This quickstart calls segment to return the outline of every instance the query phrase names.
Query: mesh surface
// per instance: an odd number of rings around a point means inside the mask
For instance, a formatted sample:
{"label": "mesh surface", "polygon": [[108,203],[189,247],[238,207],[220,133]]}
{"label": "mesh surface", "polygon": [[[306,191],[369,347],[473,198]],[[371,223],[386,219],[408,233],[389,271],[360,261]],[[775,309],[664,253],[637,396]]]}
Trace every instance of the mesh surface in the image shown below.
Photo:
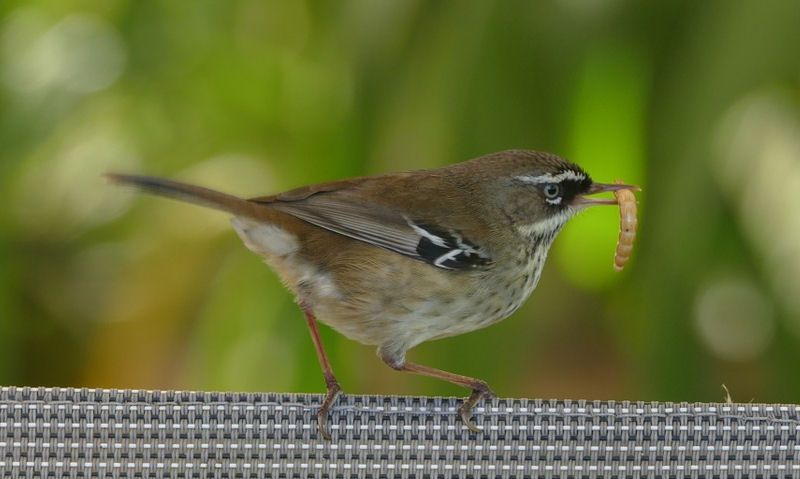
{"label": "mesh surface", "polygon": [[458,399],[415,397],[341,396],[330,418],[331,442],[320,440],[314,418],[319,395],[211,393],[43,388],[1,388],[0,393],[0,477],[154,477],[417,478],[525,478],[556,477],[560,478],[717,477],[777,478],[800,477],[800,406],[749,404],[691,404],[521,400],[497,399],[476,409],[476,421],[485,431],[477,436],[464,428],[455,415]]}

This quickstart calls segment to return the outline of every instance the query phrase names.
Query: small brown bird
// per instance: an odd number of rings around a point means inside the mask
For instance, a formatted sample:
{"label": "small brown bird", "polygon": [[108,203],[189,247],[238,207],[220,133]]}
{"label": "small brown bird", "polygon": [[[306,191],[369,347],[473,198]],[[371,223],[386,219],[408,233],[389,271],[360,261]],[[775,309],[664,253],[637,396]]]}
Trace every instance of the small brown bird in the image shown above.
{"label": "small brown bird", "polygon": [[480,431],[472,421],[473,406],[492,392],[485,381],[409,362],[405,353],[419,343],[477,330],[504,319],[517,310],[536,287],[550,246],[559,231],[572,216],[589,205],[616,204],[616,200],[590,199],[585,195],[631,188],[627,185],[594,183],[581,168],[553,154],[511,149],[442,168],[357,178],[303,187],[272,196],[244,199],[196,186],[150,177],[113,174],[108,177],[118,183],[131,185],[145,191],[222,210],[233,215],[232,225],[247,247],[265,259],[295,296],[305,314],[328,390],[317,416],[320,433],[329,440],[326,424],[329,411],[340,389],[319,337],[316,317],[349,338],[377,347],[378,356],[393,369],[442,379],[472,390],[458,411],[469,430]]}

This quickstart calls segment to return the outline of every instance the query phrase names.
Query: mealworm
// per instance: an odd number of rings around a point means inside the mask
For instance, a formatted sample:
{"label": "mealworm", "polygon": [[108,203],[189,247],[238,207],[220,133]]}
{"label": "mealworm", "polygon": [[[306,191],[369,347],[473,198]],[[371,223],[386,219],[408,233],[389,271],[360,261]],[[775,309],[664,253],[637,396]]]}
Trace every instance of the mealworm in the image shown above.
{"label": "mealworm", "polygon": [[[636,199],[632,191],[628,189],[622,189],[614,192],[620,211],[620,231],[614,259],[614,270],[621,271],[629,259],[633,248],[638,223]],[[621,185],[621,180],[616,182]]]}

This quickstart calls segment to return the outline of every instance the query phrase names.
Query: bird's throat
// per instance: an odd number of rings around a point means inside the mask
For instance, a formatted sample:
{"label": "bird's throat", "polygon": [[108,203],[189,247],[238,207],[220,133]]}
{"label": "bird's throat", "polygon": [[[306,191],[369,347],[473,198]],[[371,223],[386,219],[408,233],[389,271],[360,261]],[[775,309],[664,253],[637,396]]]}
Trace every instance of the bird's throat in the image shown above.
{"label": "bird's throat", "polygon": [[573,215],[570,209],[562,212],[557,213],[546,218],[532,223],[519,225],[517,227],[518,232],[526,243],[532,243],[545,244],[548,248],[560,230]]}

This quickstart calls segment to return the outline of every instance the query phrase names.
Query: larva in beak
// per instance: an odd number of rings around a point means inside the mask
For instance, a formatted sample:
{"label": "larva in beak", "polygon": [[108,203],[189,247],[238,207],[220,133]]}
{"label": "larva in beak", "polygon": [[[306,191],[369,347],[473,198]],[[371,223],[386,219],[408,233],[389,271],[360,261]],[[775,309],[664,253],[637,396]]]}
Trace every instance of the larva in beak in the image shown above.
{"label": "larva in beak", "polygon": [[[620,231],[614,259],[614,268],[617,272],[621,271],[629,259],[632,251],[638,225],[636,197],[631,189],[622,189],[613,191],[620,211]],[[623,184],[618,179],[617,184]]]}

